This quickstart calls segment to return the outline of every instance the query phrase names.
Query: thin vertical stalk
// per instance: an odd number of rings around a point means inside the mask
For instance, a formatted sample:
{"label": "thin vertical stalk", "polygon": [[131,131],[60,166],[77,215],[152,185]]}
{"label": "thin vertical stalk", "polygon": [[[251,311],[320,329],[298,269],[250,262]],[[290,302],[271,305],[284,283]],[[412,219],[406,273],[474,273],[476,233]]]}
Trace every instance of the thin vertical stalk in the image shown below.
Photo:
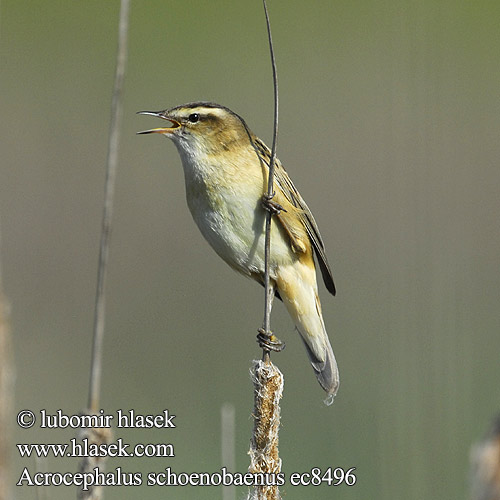
{"label": "thin vertical stalk", "polygon": [[[266,484],[259,486],[255,486],[248,496],[248,500],[276,500],[280,499],[277,477],[281,472],[281,460],[279,456],[278,443],[281,411],[280,406],[284,383],[283,375],[270,360],[270,350],[262,342],[263,356],[261,361],[255,361],[251,373],[254,384],[254,426],[249,454],[250,458],[249,472],[253,474],[263,474],[267,479]],[[278,90],[277,73],[269,18],[266,1],[263,0],[273,74],[274,94],[274,125],[267,191],[264,196],[269,203],[274,196],[273,184],[278,130]],[[265,335],[272,339],[270,324],[271,307],[274,296],[274,288],[270,281],[270,257],[272,210],[268,207],[265,226],[265,273],[264,277],[265,295],[264,321],[262,330]]]}
{"label": "thin vertical stalk", "polygon": [[[273,137],[270,162],[267,195],[267,197],[270,201],[274,195],[273,185],[274,181],[274,171],[278,131],[278,87],[277,72],[272,39],[270,23],[267,7],[266,0],[263,0],[264,11],[265,13],[268,37],[273,75],[274,97],[274,120]],[[263,328],[266,334],[271,335],[270,319],[274,290],[270,282],[270,251],[271,229],[272,214],[269,210],[266,215],[265,234],[265,277],[264,275],[265,301]],[[264,357],[268,356],[269,352],[264,351]]]}
{"label": "thin vertical stalk", "polygon": [[9,305],[7,299],[3,294],[2,281],[2,271],[0,262],[0,500],[6,500],[12,497],[12,493],[10,477],[11,448],[13,448],[11,423],[13,419],[14,378],[15,378],[12,342],[9,318]]}
{"label": "thin vertical stalk", "polygon": [[[10,327],[10,305],[3,293],[2,276],[1,245],[1,226],[0,228],[0,500],[6,500],[13,497],[12,484],[10,476],[11,468],[11,449],[13,448],[11,423],[13,420],[13,410],[15,371],[11,332]],[[0,17],[2,13],[2,6],[0,3]]]}
{"label": "thin vertical stalk", "polygon": [[[236,465],[235,454],[235,408],[233,404],[229,403],[224,403],[221,409],[221,444],[222,466],[226,468],[229,472],[234,473]],[[236,489],[234,485],[230,485],[228,486],[223,486],[223,500],[236,500]]]}
{"label": "thin vertical stalk", "polygon": [[130,6],[130,0],[121,0],[116,70],[112,98],[106,176],[99,258],[94,318],[94,331],[91,362],[88,405],[89,410],[94,412],[98,410],[100,398],[102,363],[102,350],[105,322],[105,288],[109,247],[112,219],[115,182],[118,158],[120,121],[122,110],[122,92],[127,56],[128,23]]}

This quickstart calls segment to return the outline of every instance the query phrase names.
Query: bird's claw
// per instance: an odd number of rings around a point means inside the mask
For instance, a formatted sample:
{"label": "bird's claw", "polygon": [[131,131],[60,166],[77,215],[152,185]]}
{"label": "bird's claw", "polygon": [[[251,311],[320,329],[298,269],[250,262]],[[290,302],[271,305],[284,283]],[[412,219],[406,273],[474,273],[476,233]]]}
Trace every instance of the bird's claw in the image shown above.
{"label": "bird's claw", "polygon": [[264,209],[265,209],[273,215],[279,215],[282,211],[286,212],[286,211],[279,203],[272,201],[272,199],[275,195],[274,191],[271,195],[267,194],[267,193],[263,195],[261,202]]}
{"label": "bird's claw", "polygon": [[258,329],[257,341],[260,347],[264,350],[270,352],[270,351],[279,352],[283,350],[286,346],[285,343],[278,338],[271,332],[267,332],[262,328]]}

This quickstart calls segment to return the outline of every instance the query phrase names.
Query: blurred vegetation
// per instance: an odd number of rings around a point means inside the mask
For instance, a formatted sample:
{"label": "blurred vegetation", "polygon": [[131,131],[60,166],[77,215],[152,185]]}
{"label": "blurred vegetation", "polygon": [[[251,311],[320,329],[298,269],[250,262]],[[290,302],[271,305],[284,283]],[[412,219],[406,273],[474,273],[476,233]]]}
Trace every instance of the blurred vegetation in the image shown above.
{"label": "blurred vegetation", "polygon": [[[499,187],[500,128],[499,3],[488,1],[323,1],[310,3],[293,0],[269,3],[280,82],[280,131],[277,153],[317,217],[339,289],[334,300],[321,288],[325,319],[341,370],[342,385],[333,407],[326,408],[296,332],[282,305],[274,307],[272,325],[288,349],[273,358],[285,376],[280,453],[286,473],[327,466],[356,467],[358,481],[355,487],[282,488],[287,499],[416,499],[467,498],[468,452],[500,407],[500,280]],[[153,126],[149,118],[134,115],[140,109],[161,109],[192,100],[214,100],[242,114],[254,132],[270,144],[272,125],[272,81],[261,2],[136,1],[132,6],[125,103],[108,284],[108,309],[102,401],[106,412],[133,408],[146,415],[168,408],[176,417],[177,429],[122,432],[125,442],[174,443],[176,458],[109,460],[109,470],[154,471],[214,472],[220,468],[219,414],[225,400],[236,405],[237,470],[246,471],[251,430],[252,387],[248,372],[252,359],[259,356],[255,335],[262,319],[263,291],[231,271],[202,240],[186,208],[180,159],[172,144],[157,137],[134,136],[136,131]],[[1,117],[0,209],[4,292],[9,296],[17,373],[15,409],[79,412],[86,402],[98,245],[119,3],[4,0],[0,4]],[[105,498],[221,498],[220,488],[142,488],[130,490],[109,487]],[[70,430],[40,431],[15,429],[14,442],[67,442],[75,434]],[[76,460],[49,458],[48,471],[76,470]],[[58,500],[74,494],[66,488],[53,488],[48,497]],[[14,457],[13,480],[30,461]],[[16,499],[33,499],[33,489],[16,488]]]}

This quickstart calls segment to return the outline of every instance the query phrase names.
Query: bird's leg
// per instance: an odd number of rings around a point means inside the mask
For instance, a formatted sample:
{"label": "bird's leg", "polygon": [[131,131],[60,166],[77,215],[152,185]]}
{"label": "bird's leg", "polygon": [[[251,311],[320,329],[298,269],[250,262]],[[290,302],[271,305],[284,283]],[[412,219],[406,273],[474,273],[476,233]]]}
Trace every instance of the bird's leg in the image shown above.
{"label": "bird's leg", "polygon": [[[263,359],[268,355],[270,351],[278,352],[282,351],[285,347],[285,343],[275,336],[272,331],[266,331],[264,327],[258,329],[257,341],[259,345],[263,350]],[[269,313],[271,309],[274,297],[274,285],[273,287],[273,291],[269,305]]]}
{"label": "bird's leg", "polygon": [[265,351],[270,352],[270,351],[279,352],[283,350],[286,346],[285,343],[275,336],[273,332],[266,332],[263,328],[259,328],[257,336],[257,342],[261,348]]}
{"label": "bird's leg", "polygon": [[264,209],[271,213],[273,215],[279,215],[282,211],[286,212],[286,211],[279,203],[272,201],[272,199],[275,195],[274,191],[271,196],[267,193],[265,193],[262,198],[261,203]]}

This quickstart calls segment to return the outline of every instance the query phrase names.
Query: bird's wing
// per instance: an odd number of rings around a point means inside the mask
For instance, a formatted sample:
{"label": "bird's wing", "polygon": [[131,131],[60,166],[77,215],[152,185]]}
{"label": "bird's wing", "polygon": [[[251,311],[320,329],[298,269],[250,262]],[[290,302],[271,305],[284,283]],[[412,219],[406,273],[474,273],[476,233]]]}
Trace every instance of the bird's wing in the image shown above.
{"label": "bird's wing", "polygon": [[[323,279],[328,290],[335,296],[336,291],[331,270],[326,256],[324,244],[316,222],[309,208],[294,185],[280,161],[276,157],[275,161],[274,180],[276,195],[275,201],[284,206],[287,212],[281,212],[277,217],[287,233],[290,237],[293,250],[298,251],[305,252],[307,247],[301,239],[303,232],[296,227],[297,216],[300,221],[313,247],[322,273]],[[269,167],[271,153],[269,149],[260,139],[253,137],[254,145],[259,156],[267,167]],[[283,203],[279,200],[284,198],[289,203]]]}

